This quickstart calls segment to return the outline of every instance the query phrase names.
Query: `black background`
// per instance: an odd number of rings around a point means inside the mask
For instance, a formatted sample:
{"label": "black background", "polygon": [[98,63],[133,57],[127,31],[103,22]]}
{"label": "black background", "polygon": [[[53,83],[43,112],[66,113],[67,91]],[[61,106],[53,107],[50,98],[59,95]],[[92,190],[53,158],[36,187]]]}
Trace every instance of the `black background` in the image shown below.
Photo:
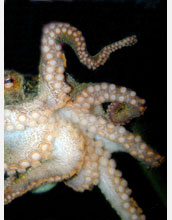
{"label": "black background", "polygon": [[[137,34],[138,40],[137,45],[117,51],[110,58],[104,66],[94,71],[90,71],[80,63],[70,47],[64,45],[67,61],[67,72],[71,73],[79,82],[101,82],[105,81],[130,88],[136,91],[139,96],[146,99],[146,104],[148,108],[140,120],[143,125],[148,143],[159,152],[166,157],[166,18],[165,5],[157,4],[156,7],[147,7],[143,4],[135,4],[134,2],[120,3],[115,3],[106,1],[93,3],[83,2],[58,2],[50,3],[40,2],[14,1],[5,2],[5,69],[18,71],[27,75],[37,74],[40,56],[40,45],[41,33],[43,25],[53,21],[61,21],[69,23],[81,30],[87,42],[88,51],[92,54],[97,53],[103,46],[133,34]],[[49,192],[41,195],[34,195],[29,193],[15,200],[5,207],[5,220],[12,220],[29,219],[36,220],[75,219],[92,220],[119,219],[115,212],[108,203],[97,187],[90,191],[86,191],[83,193],[76,192],[66,186],[60,182],[56,187]],[[123,172],[123,176],[127,179],[129,186],[133,191],[133,196],[144,211],[148,219],[166,219],[166,208],[150,183],[145,177],[137,162],[128,155],[122,154],[117,154],[112,156],[117,160],[118,168]],[[166,161],[158,170],[163,181],[162,187],[166,186]]]}

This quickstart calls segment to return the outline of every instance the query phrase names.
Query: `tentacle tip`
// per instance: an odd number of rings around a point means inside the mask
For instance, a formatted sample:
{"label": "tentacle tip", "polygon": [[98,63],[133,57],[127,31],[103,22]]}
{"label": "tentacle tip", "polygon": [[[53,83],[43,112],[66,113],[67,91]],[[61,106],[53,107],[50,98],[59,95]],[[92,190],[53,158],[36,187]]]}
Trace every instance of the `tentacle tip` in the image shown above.
{"label": "tentacle tip", "polygon": [[160,156],[160,158],[152,164],[152,167],[158,167],[163,164],[166,160],[164,156]]}
{"label": "tentacle tip", "polygon": [[150,164],[146,166],[150,169],[155,168],[157,168],[163,164],[166,160],[164,156],[162,156],[158,155],[157,158],[158,156],[157,160],[155,157],[155,160]]}
{"label": "tentacle tip", "polygon": [[127,46],[131,46],[137,43],[138,41],[137,36],[135,35],[133,35],[129,37],[130,39],[130,44]]}
{"label": "tentacle tip", "polygon": [[144,115],[144,111],[145,112],[147,108],[148,107],[144,106],[145,107],[142,106],[138,107],[138,109],[139,110],[141,115]]}
{"label": "tentacle tip", "polygon": [[133,35],[134,44],[135,43],[137,43],[138,42],[137,35]]}

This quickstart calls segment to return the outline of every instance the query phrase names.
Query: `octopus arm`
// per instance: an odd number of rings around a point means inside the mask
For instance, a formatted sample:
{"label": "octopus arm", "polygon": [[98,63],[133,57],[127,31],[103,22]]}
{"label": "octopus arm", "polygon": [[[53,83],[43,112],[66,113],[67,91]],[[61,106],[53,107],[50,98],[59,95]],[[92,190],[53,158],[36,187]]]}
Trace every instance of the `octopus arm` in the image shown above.
{"label": "octopus arm", "polygon": [[142,214],[142,210],[137,204],[132,197],[129,197],[131,193],[131,191],[127,186],[127,181],[122,178],[121,179],[122,174],[120,171],[115,168],[113,160],[107,160],[103,159],[101,163],[102,165],[99,166],[99,171],[100,175],[99,182],[98,186],[103,194],[104,194],[106,199],[117,212],[121,219],[122,219],[142,220],[146,219],[145,215]]}
{"label": "octopus arm", "polygon": [[78,174],[65,182],[67,185],[77,191],[83,192],[85,190],[90,190],[94,185],[98,185],[102,192],[105,196],[112,206],[117,212],[122,219],[145,219],[145,217],[142,213],[142,210],[133,199],[129,197],[132,191],[127,187],[127,181],[121,178],[122,174],[119,170],[116,169],[116,162],[111,158],[111,154],[109,151],[105,150],[103,141],[99,140],[95,141],[92,140],[87,137],[87,151],[84,163],[82,168]]}
{"label": "octopus arm", "polygon": [[[115,126],[100,116],[93,115],[88,113],[89,112],[84,112],[79,109],[73,108],[64,108],[63,111],[60,111],[61,117],[65,117],[67,120],[71,120],[72,122],[77,124],[81,129],[92,136],[92,138],[96,138],[96,136],[98,136],[103,140],[108,151],[110,149],[110,152],[121,151],[125,151],[138,160],[142,162],[146,165],[152,167],[156,167],[160,165],[163,160],[163,157],[162,157],[157,153],[150,148],[147,144],[143,142],[141,136],[132,134],[131,132],[127,131],[124,127],[120,126]],[[109,147],[109,143],[112,142],[112,145],[111,150]]]}
{"label": "octopus arm", "polygon": [[53,183],[62,181],[67,178],[69,178],[75,174],[79,170],[81,166],[80,167],[78,166],[76,170],[71,170],[71,172],[65,173],[62,174],[57,159],[52,160],[48,161],[41,163],[41,165],[37,167],[32,167],[28,169],[25,173],[18,175],[14,180],[14,175],[12,181],[8,181],[11,179],[11,176],[5,180],[5,184],[4,201],[6,205],[16,198],[21,196],[31,190],[45,183]]}
{"label": "octopus arm", "polygon": [[145,102],[145,100],[140,98],[136,96],[136,92],[130,90],[125,87],[121,87],[114,85],[116,84],[100,83],[102,84],[97,84],[88,86],[87,88],[82,90],[80,94],[76,97],[73,103],[70,104],[77,106],[75,107],[81,108],[86,110],[90,110],[91,106],[98,106],[106,102],[116,102],[120,104],[124,103],[124,104],[129,106],[131,108],[137,109],[137,113],[138,111],[140,116],[145,111],[146,107],[144,106]]}
{"label": "octopus arm", "polygon": [[104,64],[109,57],[111,53],[121,48],[134,45],[137,41],[136,36],[134,35],[123,39],[113,43],[106,46],[101,50],[96,55],[92,56],[88,54],[86,43],[81,31],[77,30],[78,29],[74,27],[69,24],[65,23],[52,23],[47,25],[44,29],[44,36],[48,35],[52,38],[56,38],[57,43],[66,43],[71,46],[73,50],[74,50],[80,61],[82,63],[88,67],[90,69],[95,69],[101,65],[105,65]]}
{"label": "octopus arm", "polygon": [[40,99],[46,100],[47,103],[52,107],[57,109],[65,105],[65,104],[69,98],[68,94],[71,90],[71,86],[67,85],[64,79],[64,73],[66,65],[66,61],[65,56],[62,50],[62,43],[64,42],[68,44],[73,48],[77,55],[81,63],[85,65],[89,68],[95,69],[101,65],[105,63],[111,53],[123,47],[130,46],[137,42],[136,35],[132,36],[111,44],[103,48],[98,54],[94,56],[90,56],[87,51],[86,46],[85,40],[80,31],[68,24],[64,23],[50,23],[44,27],[43,32],[42,42],[41,49],[42,55],[40,69],[41,74],[40,81],[41,79],[40,88]]}
{"label": "octopus arm", "polygon": [[108,106],[107,111],[107,116],[108,120],[112,122],[117,125],[124,125],[125,123],[129,123],[132,119],[138,117],[142,114],[143,114],[143,111],[138,111],[140,110],[136,107],[125,103],[121,103],[117,101],[114,101]]}
{"label": "octopus arm", "polygon": [[23,195],[25,193],[34,188],[39,186],[44,183],[49,182],[51,182],[55,180],[57,181],[57,179],[60,180],[59,175],[58,177],[55,171],[53,174],[53,169],[51,168],[55,165],[55,161],[49,161],[45,163],[38,167],[33,167],[28,170],[24,173],[19,175],[17,178],[17,175],[14,181],[9,184],[9,177],[5,180],[5,184],[4,201],[6,205],[16,198]]}
{"label": "octopus arm", "polygon": [[110,156],[109,152],[108,152],[103,149],[103,145],[102,141],[97,140],[97,141],[94,140],[89,138],[88,136],[85,136],[85,143],[87,147],[86,148],[86,154],[85,156],[83,165],[79,173],[70,179],[65,182],[65,184],[77,191],[83,192],[85,190],[91,190],[93,186],[98,184],[99,180],[99,170],[98,172],[99,161],[100,157],[104,155],[109,157]]}

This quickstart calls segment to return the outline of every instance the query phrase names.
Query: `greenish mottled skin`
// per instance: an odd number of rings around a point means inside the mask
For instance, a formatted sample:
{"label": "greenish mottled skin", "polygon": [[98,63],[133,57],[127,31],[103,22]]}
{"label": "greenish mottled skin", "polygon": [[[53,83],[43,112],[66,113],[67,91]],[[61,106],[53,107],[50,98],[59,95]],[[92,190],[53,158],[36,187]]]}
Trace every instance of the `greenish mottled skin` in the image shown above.
{"label": "greenish mottled skin", "polygon": [[[37,77],[32,77],[30,80],[26,79],[25,78],[22,74],[15,72],[16,83],[20,84],[18,85],[19,89],[17,90],[14,88],[12,88],[10,92],[5,87],[5,105],[17,104],[23,102],[30,100],[38,94],[39,86],[38,82],[39,80],[39,76]],[[75,100],[75,99],[80,92],[84,89],[91,85],[93,85],[96,83],[80,83],[75,80],[72,76],[67,73],[66,76],[66,81],[72,88],[72,90],[70,94],[71,100]],[[106,113],[103,109],[103,107],[99,108],[99,109],[94,107],[92,110],[94,113],[97,112],[97,114],[105,117],[106,119],[107,117]],[[12,77],[13,77],[13,75],[14,71],[8,71],[8,75]]]}
{"label": "greenish mottled skin", "polygon": [[15,71],[6,71],[5,73],[5,77],[7,77],[11,78],[12,81],[13,79],[13,85],[10,89],[6,88],[4,88],[4,97],[5,105],[7,105],[18,104],[29,100],[36,96],[38,92],[38,77],[33,77],[29,80],[26,80],[24,76],[24,75],[21,74]]}

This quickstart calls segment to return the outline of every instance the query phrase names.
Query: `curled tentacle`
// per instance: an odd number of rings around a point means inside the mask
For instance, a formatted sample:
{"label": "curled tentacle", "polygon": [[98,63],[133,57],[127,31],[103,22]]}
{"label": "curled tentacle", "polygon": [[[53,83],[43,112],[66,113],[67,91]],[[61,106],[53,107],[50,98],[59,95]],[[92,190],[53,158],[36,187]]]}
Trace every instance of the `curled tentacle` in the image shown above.
{"label": "curled tentacle", "polygon": [[94,134],[93,136],[94,138],[103,140],[105,144],[105,148],[111,152],[116,152],[120,151],[127,152],[132,156],[141,161],[146,165],[152,167],[156,167],[160,165],[163,161],[164,158],[157,153],[153,150],[145,143],[142,140],[141,136],[132,134],[123,127],[121,126],[115,126],[111,123],[107,122],[105,119],[100,116],[94,116],[88,113],[83,113],[81,110],[72,108],[72,109],[68,108],[64,108],[63,111],[60,111],[60,115],[66,119],[75,123],[83,130],[86,132]]}
{"label": "curled tentacle", "polygon": [[83,36],[81,31],[77,30],[77,28],[65,23],[53,23],[49,26],[45,28],[45,32],[47,31],[48,33],[47,29],[51,28],[51,31],[55,31],[54,33],[58,34],[57,41],[58,42],[64,42],[68,44],[72,47],[79,59],[81,63],[82,63],[91,69],[95,69],[101,65],[103,65],[109,57],[111,53],[123,47],[131,46],[135,44],[137,40],[135,35],[128,37],[114,43],[108,45],[103,48],[100,52],[93,56],[90,56],[87,50],[85,40]]}
{"label": "curled tentacle", "polygon": [[103,83],[100,84],[92,85],[85,89],[76,97],[74,102],[70,104],[69,102],[69,106],[73,105],[73,106],[87,110],[89,110],[91,106],[98,105],[100,105],[105,102],[113,102],[124,103],[132,107],[137,108],[141,115],[147,107],[144,107],[145,101],[144,99],[140,99],[136,94],[134,91],[129,90],[125,87],[119,87],[113,84]]}
{"label": "curled tentacle", "polygon": [[108,106],[107,111],[107,116],[108,120],[115,124],[120,125],[124,125],[125,123],[129,123],[132,119],[140,116],[142,114],[140,113],[144,114],[142,113],[144,112],[140,112],[137,107],[128,104],[116,102],[113,102]]}
{"label": "curled tentacle", "polygon": [[[88,67],[94,69],[101,65],[105,63],[111,53],[123,47],[128,46],[135,44],[137,40],[135,35],[124,39],[120,41],[111,44],[103,48],[98,54],[94,56],[90,56],[87,51],[86,46],[85,40],[81,32],[76,29],[76,28],[64,23],[51,23],[44,28],[43,33],[42,44],[41,48],[42,52],[41,70],[43,79],[46,83],[43,90],[45,91],[45,87],[47,87],[46,90],[47,95],[46,96],[48,100],[47,102],[51,106],[56,106],[56,108],[62,107],[68,100],[69,98],[66,94],[70,92],[70,88],[64,81],[64,73],[66,65],[66,61],[65,56],[62,50],[61,42],[65,42],[73,48],[77,55],[80,61]],[[41,96],[45,96],[45,93]]]}

